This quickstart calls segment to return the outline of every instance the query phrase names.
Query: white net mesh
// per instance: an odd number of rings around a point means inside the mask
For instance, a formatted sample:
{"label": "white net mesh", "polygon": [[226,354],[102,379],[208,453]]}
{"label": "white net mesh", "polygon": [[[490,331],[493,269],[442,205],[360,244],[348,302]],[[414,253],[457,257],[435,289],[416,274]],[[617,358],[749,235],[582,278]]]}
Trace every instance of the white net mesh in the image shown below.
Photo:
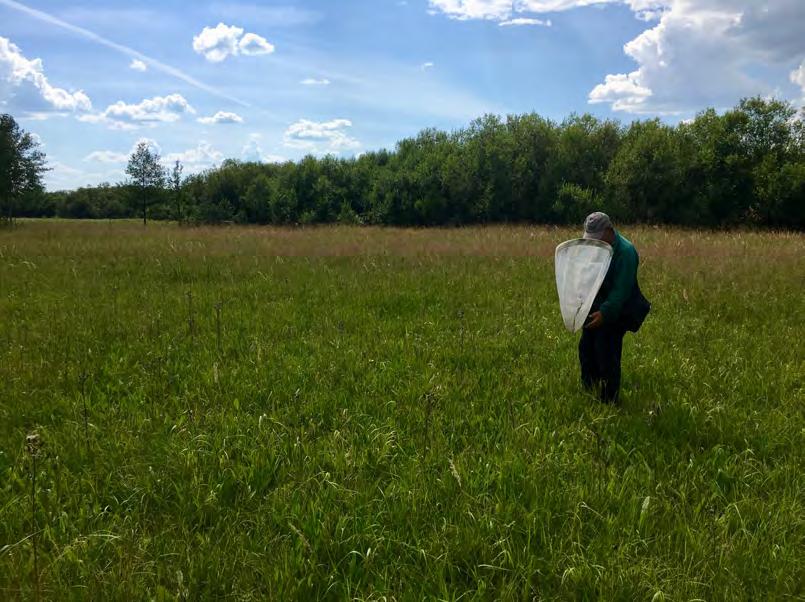
{"label": "white net mesh", "polygon": [[571,333],[581,330],[589,314],[593,302],[604,280],[611,262],[613,251],[610,245],[602,241],[577,239],[565,242],[557,247],[555,255],[556,279],[561,311],[565,326]]}

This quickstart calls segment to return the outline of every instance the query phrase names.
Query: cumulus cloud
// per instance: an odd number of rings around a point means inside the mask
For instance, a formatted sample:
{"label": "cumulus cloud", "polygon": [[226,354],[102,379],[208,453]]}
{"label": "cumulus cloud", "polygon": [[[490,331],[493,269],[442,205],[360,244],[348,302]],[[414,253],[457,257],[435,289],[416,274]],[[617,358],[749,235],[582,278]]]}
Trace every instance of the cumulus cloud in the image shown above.
{"label": "cumulus cloud", "polygon": [[[183,163],[188,173],[202,170],[213,166],[223,160],[223,154],[212,146],[209,142],[201,140],[195,147],[179,152],[168,153],[162,156],[162,164],[169,168],[178,160]],[[154,152],[162,155],[162,148],[153,138],[138,138],[127,153],[109,150],[94,151],[85,157],[83,161],[105,164],[122,166],[126,164],[140,143],[145,143]]]}
{"label": "cumulus cloud", "polygon": [[148,68],[146,63],[138,59],[134,59],[130,64],[130,69],[141,72],[146,72]]}
{"label": "cumulus cloud", "polygon": [[589,94],[589,102],[594,103],[611,103],[613,110],[638,112],[643,105],[652,95],[652,91],[639,83],[639,73],[632,73],[628,74],[611,74],[606,76],[604,83],[596,86]]}
{"label": "cumulus cloud", "polygon": [[176,160],[182,162],[189,171],[195,171],[211,167],[223,159],[223,154],[217,150],[208,142],[204,141],[200,141],[196,147],[181,152],[171,153],[167,154],[163,159],[166,164],[173,164]]}
{"label": "cumulus cloud", "polygon": [[243,55],[252,56],[274,53],[275,47],[264,38],[254,33],[245,33],[243,28],[226,25],[220,22],[216,27],[205,27],[200,34],[194,37],[193,48],[195,52],[205,57],[208,61],[216,63],[224,61],[231,56]]}
{"label": "cumulus cloud", "polygon": [[142,137],[135,141],[128,153],[119,152],[108,150],[93,151],[83,158],[85,162],[93,162],[107,164],[126,164],[130,157],[141,143],[145,143],[151,151],[156,153],[161,154],[161,148],[155,140],[150,138]]}
{"label": "cumulus cloud", "polygon": [[238,47],[241,53],[248,56],[254,56],[273,53],[275,51],[275,47],[264,38],[254,33],[247,33],[239,40]]}
{"label": "cumulus cloud", "polygon": [[303,85],[310,86],[327,86],[331,84],[330,80],[326,79],[307,78],[299,82]]}
{"label": "cumulus cloud", "polygon": [[795,70],[790,73],[790,81],[801,88],[804,99],[805,97],[805,59],[802,63],[797,70]]}
{"label": "cumulus cloud", "polygon": [[176,93],[163,97],[156,97],[144,100],[135,104],[130,104],[120,101],[108,106],[103,112],[96,114],[83,115],[80,119],[85,122],[106,124],[113,129],[132,129],[140,126],[174,122],[179,120],[184,114],[195,114],[195,110],[182,95]]}
{"label": "cumulus cloud", "polygon": [[215,115],[208,117],[203,117],[198,119],[198,122],[206,125],[221,124],[240,124],[244,122],[243,118],[239,115],[235,113],[222,111],[218,111]]}
{"label": "cumulus cloud", "polygon": [[318,122],[302,119],[288,127],[284,136],[284,143],[287,147],[305,150],[312,153],[331,153],[336,154],[342,151],[359,148],[361,143],[346,133],[346,129],[352,127],[352,122],[346,119],[336,119],[325,122]]}
{"label": "cumulus cloud", "polygon": [[249,140],[244,146],[241,153],[242,161],[262,163],[281,163],[286,161],[285,157],[265,153],[261,145],[262,136],[258,133],[254,133],[249,135]]}
{"label": "cumulus cloud", "polygon": [[242,28],[226,25],[220,22],[215,28],[205,27],[200,34],[194,37],[193,44],[193,48],[195,52],[202,55],[210,62],[220,62],[231,56],[237,55],[238,51],[238,43],[244,32]]}
{"label": "cumulus cloud", "polygon": [[[502,25],[526,22],[546,13],[554,13],[593,5],[616,4],[627,6],[637,19],[650,23],[647,29],[624,46],[624,53],[635,62],[635,68],[627,72],[604,75],[602,82],[589,92],[589,102],[608,104],[613,110],[641,114],[670,114],[687,112],[706,106],[724,107],[732,105],[743,96],[776,94],[782,82],[767,82],[758,66],[785,71],[805,58],[805,3],[801,0],[776,0],[772,3],[752,0],[571,0],[429,0],[431,14],[440,13],[457,20],[480,19],[496,21]],[[792,82],[798,85],[798,75],[791,75]]]}
{"label": "cumulus cloud", "polygon": [[[665,0],[657,24],[626,44],[623,51],[638,65],[635,70],[626,74],[611,74],[590,92],[590,103],[607,102],[613,109],[635,113],[672,113],[692,110],[704,106],[730,106],[743,96],[774,94],[776,86],[759,78],[753,68],[759,64],[784,63],[805,56],[805,39],[800,35],[805,29],[805,5],[799,0],[778,0],[761,11],[753,0],[703,0],[693,3],[682,0]],[[792,32],[799,32],[799,37],[792,38]]]}
{"label": "cumulus cloud", "polygon": [[27,59],[18,47],[7,38],[0,37],[0,106],[13,108],[22,111],[43,114],[54,111],[69,112],[89,111],[93,108],[89,97],[81,90],[72,92],[52,85],[44,72],[44,66],[41,59]]}
{"label": "cumulus cloud", "polygon": [[244,161],[251,162],[261,162],[262,160],[263,151],[260,142],[261,136],[258,134],[251,134],[248,141],[244,146],[241,153],[241,157]]}

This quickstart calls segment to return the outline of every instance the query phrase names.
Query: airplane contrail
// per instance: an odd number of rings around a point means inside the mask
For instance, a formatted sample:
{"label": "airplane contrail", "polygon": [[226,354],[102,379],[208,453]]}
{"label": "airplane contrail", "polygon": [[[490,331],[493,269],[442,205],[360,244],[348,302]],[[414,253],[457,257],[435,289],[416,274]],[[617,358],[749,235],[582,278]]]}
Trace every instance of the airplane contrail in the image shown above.
{"label": "airplane contrail", "polygon": [[230,101],[248,108],[249,104],[239,99],[198,80],[186,74],[180,70],[143,54],[129,47],[117,43],[84,28],[74,25],[42,11],[32,8],[14,0],[0,0],[0,4],[21,12],[41,21],[63,28],[89,40],[93,41],[123,54],[140,60],[157,70],[174,77],[192,86],[211,94]]}

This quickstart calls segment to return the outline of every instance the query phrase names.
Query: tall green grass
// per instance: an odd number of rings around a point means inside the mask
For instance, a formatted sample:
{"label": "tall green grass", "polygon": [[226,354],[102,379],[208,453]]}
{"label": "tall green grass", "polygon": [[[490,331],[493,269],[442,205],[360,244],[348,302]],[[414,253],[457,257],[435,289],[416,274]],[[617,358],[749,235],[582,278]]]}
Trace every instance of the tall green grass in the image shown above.
{"label": "tall green grass", "polygon": [[792,234],[718,234],[643,228],[625,231],[642,253],[641,285],[655,307],[642,332],[625,340],[623,405],[601,406],[578,387],[577,339],[562,329],[553,276],[552,248],[577,232],[531,228],[414,231],[331,228],[302,230],[181,228],[114,223],[25,222],[0,234],[0,599],[277,599],[747,600],[792,599],[805,595],[805,332],[802,322],[805,238]]}

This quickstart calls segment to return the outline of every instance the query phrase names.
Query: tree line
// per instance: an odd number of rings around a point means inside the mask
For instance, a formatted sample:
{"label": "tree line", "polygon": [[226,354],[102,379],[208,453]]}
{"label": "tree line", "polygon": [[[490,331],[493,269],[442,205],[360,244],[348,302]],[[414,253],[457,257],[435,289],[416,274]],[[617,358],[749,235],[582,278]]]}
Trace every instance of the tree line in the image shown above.
{"label": "tree line", "polygon": [[752,97],[723,113],[708,108],[689,121],[670,126],[657,119],[624,123],[576,114],[559,123],[532,113],[504,118],[489,114],[472,122],[468,127],[451,132],[429,129],[399,142],[393,150],[372,151],[350,159],[308,156],[295,163],[265,164],[225,160],[221,166],[184,178],[178,163],[168,172],[155,152],[142,144],[130,158],[126,183],[27,196],[16,208],[17,215],[98,218],[146,217],[196,223],[311,224],[338,223],[425,226],[510,222],[562,224],[579,223],[591,211],[604,210],[619,221],[713,227],[752,226],[801,229],[805,226],[805,115],[788,102]]}

